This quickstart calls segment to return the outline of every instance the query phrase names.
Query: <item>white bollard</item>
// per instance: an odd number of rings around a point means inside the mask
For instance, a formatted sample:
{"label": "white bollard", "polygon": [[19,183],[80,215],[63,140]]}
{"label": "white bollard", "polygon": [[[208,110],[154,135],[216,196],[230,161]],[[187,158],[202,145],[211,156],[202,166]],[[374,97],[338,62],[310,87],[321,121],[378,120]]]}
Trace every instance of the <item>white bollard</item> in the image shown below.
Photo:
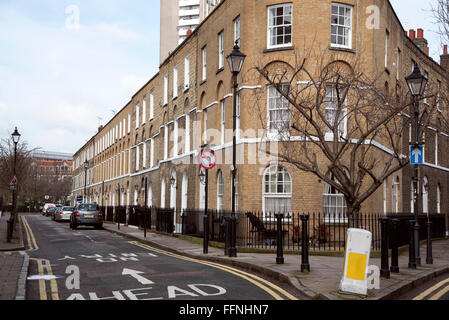
{"label": "white bollard", "polygon": [[345,262],[342,280],[341,280],[339,288],[341,292],[348,293],[352,293],[364,295],[367,295],[367,289],[368,285],[367,281],[367,277],[372,236],[371,232],[361,229],[350,228],[348,231],[345,256]]}

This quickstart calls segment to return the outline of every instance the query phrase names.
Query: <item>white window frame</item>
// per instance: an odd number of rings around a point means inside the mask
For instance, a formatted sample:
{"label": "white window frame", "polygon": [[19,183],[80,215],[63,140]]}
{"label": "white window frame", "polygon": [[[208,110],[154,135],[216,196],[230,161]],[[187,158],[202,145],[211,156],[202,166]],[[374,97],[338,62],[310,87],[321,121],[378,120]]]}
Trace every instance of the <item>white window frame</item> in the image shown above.
{"label": "white window frame", "polygon": [[207,46],[206,46],[202,48],[202,81],[206,81],[207,79]]}
{"label": "white window frame", "polygon": [[[268,134],[270,138],[275,138],[282,134],[284,130],[279,131],[279,124],[282,124],[282,127],[286,125],[286,119],[276,120],[272,120],[272,111],[276,114],[281,113],[288,111],[289,114],[288,127],[290,127],[291,117],[291,113],[289,101],[279,92],[275,86],[271,85],[267,87],[267,122]],[[281,84],[283,85],[289,86],[289,84]],[[272,124],[276,124],[275,128]],[[290,132],[290,130],[287,131]]]}
{"label": "white window frame", "polygon": [[221,144],[224,145],[225,143],[225,139],[226,121],[226,99],[224,99],[220,101],[221,113]]}
{"label": "white window frame", "polygon": [[438,132],[435,132],[435,165],[438,165],[438,153],[439,149],[438,144],[439,146],[438,139]]}
{"label": "white window frame", "polygon": [[186,56],[184,62],[184,91],[185,91],[190,88],[190,57],[188,56]]}
{"label": "white window frame", "polygon": [[145,141],[143,144],[143,151],[142,149],[143,155],[142,166],[144,170],[146,168],[147,156],[147,144]]}
{"label": "white window frame", "polygon": [[[292,46],[293,30],[293,7],[292,3],[287,3],[283,4],[275,5],[268,7],[268,11],[267,15],[268,19],[267,26],[267,48],[275,48],[288,47]],[[285,14],[286,10],[290,9],[290,20],[291,20],[290,24],[286,23],[278,25],[272,24],[270,23],[277,18],[272,16],[272,12],[282,7],[284,12],[283,17],[289,17]],[[278,28],[283,28],[284,30],[283,36],[284,42],[280,44],[272,44],[272,38],[280,36],[273,36],[273,30]],[[285,33],[285,29],[290,27],[291,33]],[[286,35],[290,37],[290,42],[286,42],[285,39]]]}
{"label": "white window frame", "polygon": [[240,48],[241,44],[240,42],[241,32],[240,34],[241,29],[240,25],[241,23],[240,16],[234,20],[234,43],[238,42],[237,43],[237,44]]}
{"label": "white window frame", "polygon": [[136,120],[136,130],[139,126],[139,119],[140,107],[138,103],[136,106],[136,114],[135,112]]}
{"label": "white window frame", "polygon": [[150,142],[150,168],[153,168],[154,166],[154,139],[151,139]]}
{"label": "white window frame", "polygon": [[128,114],[128,134],[130,134],[131,130],[131,114]]}
{"label": "white window frame", "polygon": [[167,73],[164,77],[164,85],[163,98],[163,102],[164,106],[168,104],[168,82],[169,78],[168,80],[169,75]]}
{"label": "white window frame", "polygon": [[[337,97],[337,92],[335,84],[326,84],[326,94],[325,101],[326,117],[327,121],[329,121],[328,117],[328,113],[331,111],[336,113],[338,112],[338,101],[336,101]],[[347,93],[345,96],[344,108],[340,112],[339,128],[338,129],[339,136],[338,138],[339,140],[341,136],[345,138],[347,134],[347,115],[346,117],[347,111]],[[326,127],[325,139],[329,140],[334,139],[333,131],[327,125]],[[330,96],[329,94],[329,90],[332,90]],[[335,123],[335,116],[333,122]],[[328,101],[330,97],[331,101]],[[337,106],[334,107],[335,103]]]}
{"label": "white window frame", "polygon": [[[347,206],[346,201],[344,195],[335,188],[324,181],[323,186],[323,219],[327,222],[331,223],[335,223],[339,222],[343,223],[347,222]],[[337,182],[337,180],[331,176],[332,180]]]}
{"label": "white window frame", "polygon": [[177,98],[178,94],[178,66],[175,66],[173,70],[173,99]]}
{"label": "white window frame", "polygon": [[153,120],[154,118],[154,94],[152,91],[149,96],[150,102],[149,119],[149,120]]}
{"label": "white window frame", "polygon": [[388,30],[386,30],[385,35],[385,68],[388,68],[388,52],[389,48],[390,34]]}
{"label": "white window frame", "polygon": [[218,54],[219,58],[218,69],[222,69],[224,66],[224,31],[221,31],[218,35],[218,39],[219,43],[218,48]]}
{"label": "white window frame", "polygon": [[[346,48],[351,49],[352,47],[352,33],[353,17],[352,19],[353,11],[353,7],[350,5],[348,5],[340,3],[333,2],[332,5],[332,11],[335,6],[338,8],[338,12],[340,8],[341,7],[345,9],[350,9],[349,12],[349,17],[350,21],[349,26],[345,24],[334,24],[333,21],[334,15],[331,11],[332,20],[331,18],[331,46],[333,47],[342,48]],[[336,27],[337,29],[342,28],[345,30],[347,29],[347,40],[348,44],[347,45],[335,43],[332,40],[333,33],[332,32],[332,27]],[[337,32],[336,36],[337,34],[338,36],[338,30]],[[343,16],[344,20],[345,16]],[[345,37],[345,35],[342,36]]]}
{"label": "white window frame", "polygon": [[221,170],[220,170],[217,177],[217,210],[219,211],[223,211],[224,207],[224,190],[223,175]]}
{"label": "white window frame", "polygon": [[186,154],[190,152],[190,113],[188,113],[186,114],[185,125],[185,152]]}
{"label": "white window frame", "polygon": [[[289,215],[285,218],[290,218],[292,210],[292,189],[293,185],[291,176],[287,169],[280,165],[274,164],[267,168],[264,173],[262,183],[262,197],[263,201],[262,205],[263,213],[264,220],[275,220],[274,215],[269,215],[275,212],[267,212],[266,207],[266,203],[268,199],[276,199],[282,201],[284,200],[287,204],[287,212],[282,212]],[[280,184],[279,175],[282,172],[283,175],[282,184]],[[279,187],[282,186],[282,192],[279,192]],[[276,176],[275,180],[272,179],[273,176]],[[288,180],[284,178],[288,175]],[[290,203],[287,202],[290,198]],[[268,182],[266,177],[268,176]],[[285,206],[285,202],[283,205]]]}
{"label": "white window frame", "polygon": [[145,96],[143,97],[142,106],[142,124],[143,126],[146,122],[146,117],[147,101],[147,96]]}
{"label": "white window frame", "polygon": [[136,149],[136,154],[135,152],[136,156],[136,171],[139,171],[140,169],[140,152],[139,145],[137,145],[135,149]]}

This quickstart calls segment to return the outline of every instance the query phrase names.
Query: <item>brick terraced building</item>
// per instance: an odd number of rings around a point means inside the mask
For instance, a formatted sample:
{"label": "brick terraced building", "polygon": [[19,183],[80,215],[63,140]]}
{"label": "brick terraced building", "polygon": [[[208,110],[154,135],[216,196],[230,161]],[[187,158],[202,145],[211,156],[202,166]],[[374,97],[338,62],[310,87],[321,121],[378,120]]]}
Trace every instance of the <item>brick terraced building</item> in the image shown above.
{"label": "brick terraced building", "polygon": [[[73,199],[84,193],[84,173],[88,174],[86,187],[89,199],[108,206],[144,204],[146,198],[147,205],[179,209],[204,207],[204,186],[200,183],[198,157],[202,144],[212,144],[218,158],[218,164],[209,174],[208,207],[215,209],[231,210],[231,185],[233,80],[226,58],[237,40],[247,57],[238,79],[237,159],[236,203],[239,211],[276,211],[344,213],[346,204],[343,196],[311,173],[299,171],[294,166],[259,156],[259,145],[270,140],[270,135],[263,137],[258,134],[264,123],[275,123],[281,110],[289,113],[289,104],[282,103],[282,98],[261,76],[254,73],[253,68],[281,61],[294,65],[297,54],[315,47],[325,48],[324,54],[350,66],[355,60],[362,61],[360,68],[368,75],[376,75],[379,88],[391,93],[400,88],[408,90],[404,78],[411,73],[415,62],[428,77],[430,85],[438,90],[436,95],[425,100],[426,104],[437,104],[439,92],[448,86],[449,56],[445,50],[440,64],[430,58],[423,30],[404,30],[388,0],[296,0],[288,1],[266,0],[224,0],[198,26],[161,64],[159,70],[106,125],[100,127],[97,134],[74,154],[74,176]],[[420,168],[420,211],[440,213],[449,211],[449,132],[436,122],[426,127],[424,164]],[[387,178],[383,183],[361,207],[361,211],[380,212],[411,212],[413,167],[407,166]],[[412,140],[411,129],[403,134],[402,151],[408,156],[408,142]],[[388,152],[380,140],[376,142],[378,157]],[[438,105],[439,115],[447,118],[447,105]],[[406,122],[411,120],[411,113],[402,115]],[[88,171],[84,167],[85,159],[89,162]],[[263,105],[262,112],[254,107]]]}

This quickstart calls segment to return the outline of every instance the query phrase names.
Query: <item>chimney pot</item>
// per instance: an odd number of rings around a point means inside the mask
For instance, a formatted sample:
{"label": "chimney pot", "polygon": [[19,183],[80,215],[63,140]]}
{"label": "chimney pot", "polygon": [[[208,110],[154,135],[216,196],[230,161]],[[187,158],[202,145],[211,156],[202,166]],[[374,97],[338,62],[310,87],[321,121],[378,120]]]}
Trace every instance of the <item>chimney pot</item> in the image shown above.
{"label": "chimney pot", "polygon": [[417,38],[424,38],[424,30],[422,28],[418,28],[420,29],[417,29]]}
{"label": "chimney pot", "polygon": [[415,30],[414,29],[410,29],[409,33],[409,37],[412,39],[415,39]]}
{"label": "chimney pot", "polygon": [[448,53],[448,46],[446,45],[444,45],[444,55],[447,55]]}

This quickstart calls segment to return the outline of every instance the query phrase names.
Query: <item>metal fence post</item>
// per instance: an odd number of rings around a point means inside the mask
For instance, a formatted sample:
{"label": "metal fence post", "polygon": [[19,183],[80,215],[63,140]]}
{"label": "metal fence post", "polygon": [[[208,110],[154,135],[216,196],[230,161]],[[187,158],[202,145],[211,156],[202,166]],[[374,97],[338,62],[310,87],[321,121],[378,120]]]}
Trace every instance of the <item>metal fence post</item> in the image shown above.
{"label": "metal fence post", "polygon": [[381,220],[381,268],[380,273],[381,277],[388,278],[390,278],[390,274],[388,256],[388,252],[389,248],[388,243],[388,230],[389,218],[387,217],[382,217]]}
{"label": "metal fence post", "polygon": [[409,233],[409,259],[408,268],[416,269],[415,253],[414,244],[414,220],[409,220],[409,227],[408,225]]}
{"label": "metal fence post", "polygon": [[397,237],[398,231],[399,219],[391,219],[391,248],[392,252],[391,263],[390,271],[394,273],[399,273],[398,258],[398,235]]}
{"label": "metal fence post", "polygon": [[429,264],[433,264],[432,250],[431,229],[432,223],[429,218],[426,223],[427,223],[427,248],[426,263]]}
{"label": "metal fence post", "polygon": [[203,248],[203,254],[208,254],[208,250],[209,234],[209,216],[208,212],[205,212],[205,214],[203,218],[204,224],[204,229]]}
{"label": "metal fence post", "polygon": [[236,240],[236,230],[237,218],[235,215],[231,215],[231,217],[229,217],[229,238],[230,236],[228,251],[228,256],[231,257],[237,257]]}
{"label": "metal fence post", "polygon": [[282,218],[283,220],[285,214],[281,213],[279,214],[275,214],[275,216],[277,220],[277,252],[276,263],[279,264],[284,264],[283,249],[283,237]]}
{"label": "metal fence post", "polygon": [[307,271],[310,272],[309,253],[309,244],[308,225],[309,215],[307,215],[303,214],[302,216],[301,214],[302,228],[302,239],[301,260],[301,272]]}

